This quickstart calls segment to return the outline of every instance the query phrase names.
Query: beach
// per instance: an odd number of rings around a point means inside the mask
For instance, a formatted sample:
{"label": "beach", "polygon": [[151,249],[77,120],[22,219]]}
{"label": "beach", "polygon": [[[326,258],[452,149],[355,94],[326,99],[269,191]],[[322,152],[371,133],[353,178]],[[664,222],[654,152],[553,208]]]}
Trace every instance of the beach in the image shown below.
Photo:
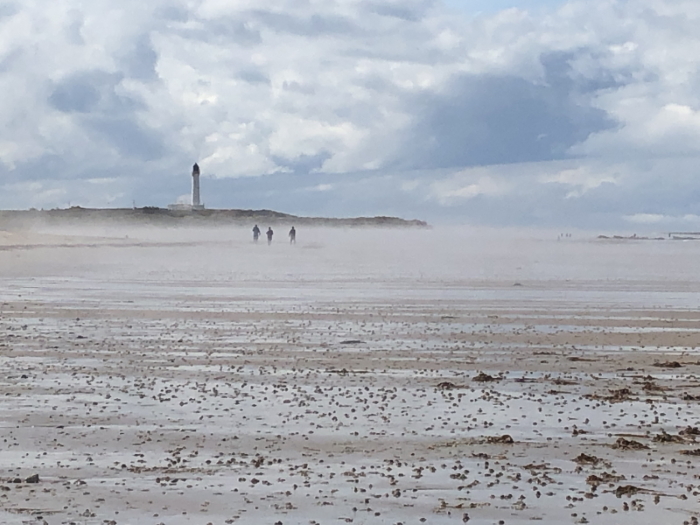
{"label": "beach", "polygon": [[141,229],[104,226],[72,231],[19,231],[0,234],[0,437],[0,522],[10,524],[421,524],[696,523],[700,515],[700,279],[697,273],[700,242],[600,240],[590,233],[563,240],[554,232],[465,228],[375,229],[298,228],[297,245],[288,245],[287,228],[276,227],[273,244],[253,243],[248,228]]}

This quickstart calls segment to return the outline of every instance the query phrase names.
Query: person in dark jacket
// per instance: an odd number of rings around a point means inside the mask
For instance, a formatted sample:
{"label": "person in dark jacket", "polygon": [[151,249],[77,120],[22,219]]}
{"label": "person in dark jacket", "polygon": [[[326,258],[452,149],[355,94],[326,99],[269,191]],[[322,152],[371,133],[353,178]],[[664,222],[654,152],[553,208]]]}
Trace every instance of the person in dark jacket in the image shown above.
{"label": "person in dark jacket", "polygon": [[253,236],[254,242],[257,242],[261,233],[261,231],[258,226],[256,223],[252,231],[253,232]]}
{"label": "person in dark jacket", "polygon": [[291,229],[289,232],[290,244],[295,244],[296,242],[296,231],[294,226],[293,225]]}
{"label": "person in dark jacket", "polygon": [[274,233],[271,227],[268,227],[268,229],[266,233],[268,242],[268,245],[271,244],[272,240],[273,234]]}

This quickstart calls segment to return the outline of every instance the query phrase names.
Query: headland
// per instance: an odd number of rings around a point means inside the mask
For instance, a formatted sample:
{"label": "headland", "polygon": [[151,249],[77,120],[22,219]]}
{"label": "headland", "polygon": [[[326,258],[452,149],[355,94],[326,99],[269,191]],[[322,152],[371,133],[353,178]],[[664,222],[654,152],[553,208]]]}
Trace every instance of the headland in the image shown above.
{"label": "headland", "polygon": [[154,226],[217,226],[228,225],[241,226],[253,223],[262,223],[266,225],[289,224],[308,226],[339,227],[429,227],[425,221],[386,216],[340,218],[322,217],[304,217],[270,210],[234,209],[175,209],[155,207],[127,208],[86,208],[77,206],[67,208],[44,210],[0,210],[0,229],[4,229],[29,226],[39,224],[56,226],[104,222]]}

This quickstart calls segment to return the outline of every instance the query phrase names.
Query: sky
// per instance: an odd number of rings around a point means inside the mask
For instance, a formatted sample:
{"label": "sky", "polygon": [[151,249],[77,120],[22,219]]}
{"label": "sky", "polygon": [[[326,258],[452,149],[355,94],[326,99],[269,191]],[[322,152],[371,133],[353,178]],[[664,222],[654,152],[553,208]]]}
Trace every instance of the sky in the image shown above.
{"label": "sky", "polygon": [[0,209],[157,206],[189,201],[192,163],[202,166],[202,199],[208,208],[270,209],[311,216],[395,215],[440,223],[668,231],[700,228],[700,33],[700,2],[681,0],[569,0],[148,0],[20,0],[0,1]]}

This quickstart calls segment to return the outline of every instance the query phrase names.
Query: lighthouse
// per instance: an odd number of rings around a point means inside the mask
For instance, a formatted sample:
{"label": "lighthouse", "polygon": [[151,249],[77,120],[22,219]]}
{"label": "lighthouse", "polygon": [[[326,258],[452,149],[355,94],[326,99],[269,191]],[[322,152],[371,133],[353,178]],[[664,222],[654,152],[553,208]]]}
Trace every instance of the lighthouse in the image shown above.
{"label": "lighthouse", "polygon": [[200,184],[199,180],[200,174],[200,169],[197,163],[195,163],[192,168],[192,185],[191,204],[187,203],[187,196],[183,195],[178,198],[178,202],[173,204],[168,205],[168,209],[170,210],[182,212],[190,212],[194,210],[204,210],[205,206],[201,203],[200,192]]}
{"label": "lighthouse", "polygon": [[199,181],[200,173],[200,169],[197,163],[194,163],[192,170],[192,209],[202,209],[203,207],[200,201],[200,185]]}

